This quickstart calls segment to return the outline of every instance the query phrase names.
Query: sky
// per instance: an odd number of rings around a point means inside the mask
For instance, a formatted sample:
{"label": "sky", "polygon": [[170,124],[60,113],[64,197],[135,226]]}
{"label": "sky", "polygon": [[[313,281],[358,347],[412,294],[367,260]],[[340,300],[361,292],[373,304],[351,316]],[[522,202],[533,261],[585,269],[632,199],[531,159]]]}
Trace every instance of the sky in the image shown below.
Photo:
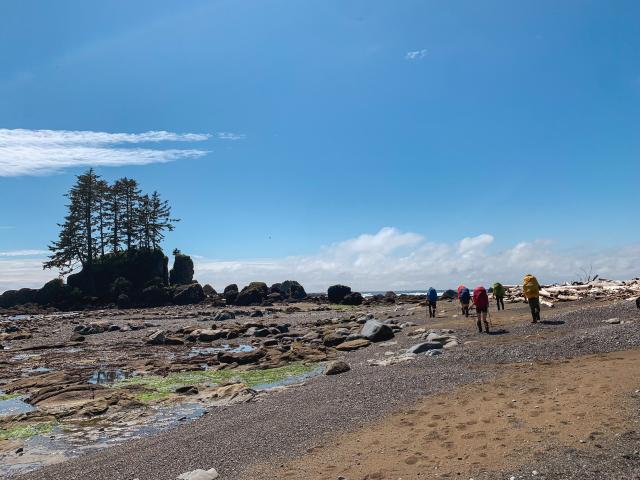
{"label": "sky", "polygon": [[535,273],[542,282],[577,280],[585,269],[609,278],[640,277],[638,178],[640,171],[640,5],[637,1],[548,0],[521,1],[235,0],[113,0],[109,2],[5,0],[0,17],[0,289],[38,286],[58,273],[40,268],[65,212],[65,194],[78,174],[93,166],[107,181],[126,176],[136,178],[145,191],[159,190],[181,220],[165,241],[166,252],[178,248],[194,257],[197,280],[220,289],[229,283],[298,279],[310,291],[320,291],[337,282],[362,290],[445,288],[463,283],[519,282],[525,273]]}

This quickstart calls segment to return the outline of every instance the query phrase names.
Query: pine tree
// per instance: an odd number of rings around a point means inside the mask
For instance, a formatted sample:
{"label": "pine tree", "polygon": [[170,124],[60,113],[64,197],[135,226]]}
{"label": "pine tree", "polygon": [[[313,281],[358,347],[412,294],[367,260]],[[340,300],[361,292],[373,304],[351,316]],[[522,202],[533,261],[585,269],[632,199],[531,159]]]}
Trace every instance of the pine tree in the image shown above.
{"label": "pine tree", "polygon": [[180,220],[171,217],[171,208],[166,200],[162,200],[158,192],[154,191],[150,200],[150,208],[149,231],[151,245],[154,249],[158,249],[163,239],[165,238],[164,231],[173,231],[175,227],[172,225]]}
{"label": "pine tree", "polygon": [[96,208],[100,194],[100,178],[97,174],[91,169],[78,177],[76,182],[67,195],[70,202],[67,206],[68,211],[64,223],[59,225],[61,229],[58,240],[53,242],[48,248],[52,253],[49,261],[45,262],[44,268],[59,268],[63,274],[70,273],[79,265],[86,271],[90,289],[92,289],[93,271],[93,266],[96,256],[96,241],[94,235],[98,227]]}
{"label": "pine tree", "polygon": [[126,243],[127,251],[131,251],[135,244],[137,238],[139,226],[139,212],[140,190],[137,181],[133,179],[126,178],[120,180],[122,188],[123,211],[122,222],[123,232]]}

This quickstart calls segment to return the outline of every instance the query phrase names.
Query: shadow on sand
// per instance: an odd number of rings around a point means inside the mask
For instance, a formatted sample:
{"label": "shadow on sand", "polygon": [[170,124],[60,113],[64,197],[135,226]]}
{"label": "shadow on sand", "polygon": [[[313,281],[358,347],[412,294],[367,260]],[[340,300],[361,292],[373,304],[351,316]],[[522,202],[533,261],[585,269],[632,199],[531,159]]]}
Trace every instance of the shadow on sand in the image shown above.
{"label": "shadow on sand", "polygon": [[503,328],[500,329],[489,331],[489,335],[503,335],[509,333],[509,331]]}
{"label": "shadow on sand", "polygon": [[566,323],[565,321],[557,320],[546,320],[539,322],[544,325],[562,325]]}

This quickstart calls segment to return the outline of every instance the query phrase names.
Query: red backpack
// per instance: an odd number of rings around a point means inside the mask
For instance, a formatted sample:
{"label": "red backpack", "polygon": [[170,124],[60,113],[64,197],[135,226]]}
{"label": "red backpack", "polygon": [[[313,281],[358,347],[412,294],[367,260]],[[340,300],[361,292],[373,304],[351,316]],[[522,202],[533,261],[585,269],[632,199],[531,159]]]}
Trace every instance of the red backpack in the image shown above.
{"label": "red backpack", "polygon": [[488,307],[489,303],[489,300],[487,292],[485,288],[481,286],[477,286],[479,287],[474,288],[473,295],[473,302],[476,307],[483,308]]}

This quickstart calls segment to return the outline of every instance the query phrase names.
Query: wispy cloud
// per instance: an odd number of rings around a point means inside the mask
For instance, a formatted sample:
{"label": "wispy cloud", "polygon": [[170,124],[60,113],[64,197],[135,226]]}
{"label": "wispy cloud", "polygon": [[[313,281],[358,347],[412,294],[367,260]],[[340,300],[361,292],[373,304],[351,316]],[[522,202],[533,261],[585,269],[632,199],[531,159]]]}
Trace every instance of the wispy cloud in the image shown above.
{"label": "wispy cloud", "polygon": [[217,138],[223,140],[242,140],[246,138],[246,134],[241,134],[230,132],[217,132],[216,135]]}
{"label": "wispy cloud", "polygon": [[405,59],[408,60],[416,60],[424,58],[428,54],[428,50],[426,49],[420,49],[422,50],[410,51],[405,54]]}
{"label": "wispy cloud", "polygon": [[45,255],[49,253],[47,250],[25,249],[20,250],[8,251],[0,251],[0,257],[13,257],[34,256],[38,256]]}
{"label": "wispy cloud", "polygon": [[196,158],[204,155],[208,152],[200,149],[152,148],[132,145],[167,142],[199,142],[211,138],[210,134],[178,133],[162,131],[152,131],[141,133],[115,133],[88,131],[6,129],[0,129],[0,177],[49,174],[58,172],[66,168],[82,166],[103,166],[144,165],[152,163],[163,163],[186,158]]}

